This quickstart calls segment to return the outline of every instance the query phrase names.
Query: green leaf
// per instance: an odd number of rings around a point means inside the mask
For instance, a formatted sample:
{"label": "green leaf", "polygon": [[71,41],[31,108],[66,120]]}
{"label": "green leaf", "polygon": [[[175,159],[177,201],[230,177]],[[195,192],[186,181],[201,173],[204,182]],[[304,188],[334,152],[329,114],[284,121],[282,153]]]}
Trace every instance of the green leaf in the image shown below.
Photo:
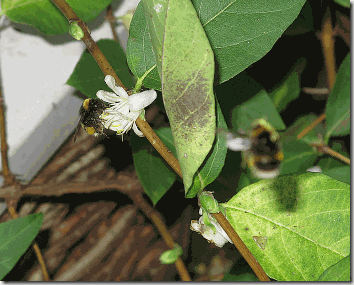
{"label": "green leaf", "polygon": [[306,60],[303,59],[298,61],[298,62],[292,70],[289,75],[286,76],[284,81],[282,84],[269,94],[270,97],[273,101],[276,108],[278,112],[282,112],[290,102],[298,98],[301,90],[300,85],[299,77],[305,65]]}
{"label": "green leaf", "polygon": [[[105,76],[88,50],[86,49],[83,53],[73,72],[67,82],[68,85],[72,86],[90,98],[96,98],[97,91],[102,90],[113,92],[106,84],[104,80]],[[131,88],[134,86],[134,82],[130,74],[126,61],[125,53],[121,46],[116,41],[105,39],[97,41],[97,44],[120,79],[127,88]]]}
{"label": "green leaf", "polygon": [[[142,1],[146,17],[148,24],[148,28],[150,32],[151,40],[152,45],[157,65],[157,69],[161,79],[162,77],[162,62],[163,50],[165,46],[165,37],[170,28],[169,26],[170,21],[174,21],[173,16],[171,19],[171,10],[168,15],[167,11],[171,9],[170,6],[174,3],[171,3],[167,0],[160,0],[156,1],[152,0],[145,0]],[[177,9],[172,10],[177,14],[180,13]],[[185,28],[191,29],[193,25],[190,25]],[[176,34],[180,33],[177,25]],[[191,12],[190,7],[186,8]]]}
{"label": "green leaf", "polygon": [[[236,75],[261,58],[272,48],[274,44],[286,29],[296,18],[306,0],[298,0],[289,2],[285,1],[268,1],[260,3],[258,0],[244,1],[226,0],[221,2],[213,0],[193,0],[193,4],[207,36],[214,53],[218,65],[219,79],[219,83],[225,82]],[[141,15],[143,13],[142,9],[137,9],[132,21],[132,26],[134,21],[139,21],[140,29],[141,33],[135,33],[129,36],[134,43],[128,45],[127,49],[129,65],[132,70],[140,68],[146,69],[138,72],[142,74],[159,61],[162,48],[156,48],[156,45],[162,45],[164,16],[166,12],[166,0],[159,0],[149,5],[150,14],[146,17]],[[155,56],[151,55],[152,44],[148,41],[147,30],[154,43],[155,51]],[[141,52],[130,61],[129,57],[135,53],[129,51],[130,47]],[[183,29],[182,25],[177,22],[175,27]],[[147,28],[146,18],[151,23],[150,28]],[[159,13],[158,17],[152,16]],[[133,71],[134,74],[139,77],[139,75]],[[146,58],[143,57],[145,51]],[[150,84],[145,86],[150,88]],[[154,63],[150,63],[151,59]]]}
{"label": "green leaf", "polygon": [[[173,170],[170,169],[160,155],[147,140],[146,138],[141,138],[137,136],[132,136],[131,145],[133,152],[133,159],[135,168],[139,179],[146,193],[152,201],[154,205],[158,202],[167,191],[172,186],[176,179],[176,175]],[[156,130],[156,133],[169,149],[174,152],[172,134],[168,128],[164,128],[163,130]]]}
{"label": "green leaf", "polygon": [[[126,52],[127,56],[127,62],[132,72],[136,77],[141,78],[147,70],[156,65],[156,61],[151,41],[150,32],[147,25],[143,5],[143,0],[138,5],[134,14],[131,24],[130,23],[129,35]],[[147,88],[161,91],[161,79],[156,66],[153,71],[149,73],[147,77],[143,81],[143,85]]]}
{"label": "green leaf", "polygon": [[326,117],[327,127],[326,142],[330,136],[342,135],[346,135],[350,133],[350,70],[350,54],[348,54],[341,65],[337,75],[335,83],[332,91],[328,99],[326,107]]}
{"label": "green leaf", "polygon": [[313,13],[311,5],[308,0],[306,1],[300,13],[293,23],[290,25],[284,33],[284,35],[297,35],[306,33],[314,30],[313,23],[314,25]]}
{"label": "green leaf", "polygon": [[[191,187],[186,195],[187,198],[191,198],[195,197],[198,193],[215,180],[219,175],[224,165],[227,151],[226,141],[224,136],[219,132],[216,133],[215,143],[211,151],[208,155],[205,161],[200,168],[196,173],[194,177],[193,183]],[[226,130],[227,126],[220,107],[217,102],[217,125],[218,129]]]}
{"label": "green leaf", "polygon": [[232,282],[232,281],[236,282],[247,281],[260,281],[254,274],[248,273],[243,273],[245,274],[235,275],[229,274],[225,274],[222,280],[220,281]]}
{"label": "green leaf", "polygon": [[43,213],[38,213],[23,217],[25,218],[20,218],[3,223],[0,224],[0,280],[2,280],[11,270],[30,245],[31,243],[37,235],[39,231],[43,221]]}
{"label": "green leaf", "polygon": [[269,123],[276,129],[281,130],[285,129],[286,127],[283,121],[275,107],[273,102],[265,90],[261,90],[260,92],[250,99],[244,103],[234,108],[232,112],[232,124],[233,128],[236,132],[241,133],[247,132],[250,128],[251,124],[254,120],[262,118],[266,118]]}
{"label": "green leaf", "polygon": [[342,259],[337,263],[331,266],[325,270],[323,274],[319,277],[317,281],[351,281],[350,266],[350,255],[348,255],[348,256]]}
{"label": "green leaf", "polygon": [[322,173],[339,181],[341,181],[350,185],[351,177],[351,175],[350,166],[343,166],[339,167],[336,167],[322,172]]}
{"label": "green leaf", "polygon": [[[12,21],[33,26],[42,32],[49,35],[62,34],[68,33],[69,29],[68,21],[56,6],[50,0],[1,0],[1,10],[0,15],[6,14],[7,17]],[[96,18],[111,2],[111,0],[102,0],[98,1],[94,0],[67,0],[68,3],[81,20],[88,22]]]}
{"label": "green leaf", "polygon": [[[156,37],[152,37],[155,55],[159,59],[162,45],[162,67],[157,67],[162,70],[162,90],[165,108],[169,119],[183,175],[185,189],[186,193],[193,182],[193,177],[212,147],[215,136],[216,119],[215,114],[215,99],[213,93],[214,65],[214,57],[206,36],[193,7],[189,0],[171,1],[166,5],[163,3],[158,5],[147,1],[142,3],[151,5],[156,9],[147,9],[146,12],[156,11],[150,15],[157,31]],[[161,43],[161,32],[163,32],[163,42]],[[166,16],[161,16],[166,11]]]}
{"label": "green leaf", "polygon": [[350,0],[334,0],[335,2],[347,8],[350,8]]}
{"label": "green leaf", "polygon": [[320,154],[316,152],[316,151],[313,147],[308,145],[308,144],[301,141],[293,141],[289,143],[285,143],[282,145],[283,149],[284,159],[281,168],[280,175],[298,172],[306,172],[306,170],[313,166],[317,158]]}
{"label": "green leaf", "polygon": [[162,253],[159,259],[160,259],[161,264],[171,264],[175,262],[183,253],[183,251],[181,247],[177,244],[175,244],[174,249],[171,249],[166,251]]}
{"label": "green leaf", "polygon": [[[243,189],[228,202],[222,205],[227,209],[227,218],[236,231],[266,272],[268,276],[280,281],[313,281],[318,279],[324,269],[336,263],[350,253],[350,186],[318,173],[299,174],[285,175],[274,179],[262,180]],[[262,248],[256,243],[254,238],[260,236],[267,240],[266,245]]]}
{"label": "green leaf", "polygon": [[244,1],[227,0],[223,1],[205,0],[194,0],[193,3],[214,51],[216,60],[219,66],[220,78],[221,83],[226,81],[233,77],[261,58],[270,50],[281,35],[300,13],[302,7],[306,1],[305,0],[285,1],[267,1],[261,2],[256,0]]}
{"label": "green leaf", "polygon": [[177,153],[176,148],[174,144],[172,132],[170,127],[164,127],[156,130],[155,131],[155,132],[168,149],[176,156],[177,156]]}

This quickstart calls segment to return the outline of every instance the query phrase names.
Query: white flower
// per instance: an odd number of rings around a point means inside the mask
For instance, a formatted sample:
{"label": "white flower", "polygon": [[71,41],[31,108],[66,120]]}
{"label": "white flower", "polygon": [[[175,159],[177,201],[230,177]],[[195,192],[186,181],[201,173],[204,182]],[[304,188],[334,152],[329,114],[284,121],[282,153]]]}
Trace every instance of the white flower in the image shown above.
{"label": "white flower", "polygon": [[110,104],[110,107],[105,110],[101,117],[105,128],[115,131],[119,134],[127,133],[133,126],[133,129],[138,136],[143,137],[143,133],[139,130],[135,122],[144,109],[146,107],[152,103],[156,98],[157,94],[155,90],[149,90],[134,94],[130,96],[127,93],[122,87],[116,85],[114,77],[110,75],[106,75],[105,81],[109,88],[113,90],[115,93],[99,90],[95,95],[100,99]]}
{"label": "white flower", "polygon": [[224,244],[228,242],[233,243],[229,237],[217,221],[208,213],[208,214],[210,221],[214,226],[216,230],[215,234],[213,229],[211,227],[204,224],[203,213],[202,207],[201,209],[200,207],[199,213],[201,216],[198,221],[194,220],[191,221],[190,229],[199,233],[205,238],[208,242],[213,243],[220,248],[224,246]]}

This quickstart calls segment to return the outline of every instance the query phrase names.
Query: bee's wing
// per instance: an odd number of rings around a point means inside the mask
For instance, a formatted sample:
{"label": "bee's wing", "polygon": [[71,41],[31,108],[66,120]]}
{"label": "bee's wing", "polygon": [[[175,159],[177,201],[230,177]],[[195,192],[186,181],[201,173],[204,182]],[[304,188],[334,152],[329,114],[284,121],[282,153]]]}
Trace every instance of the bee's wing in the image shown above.
{"label": "bee's wing", "polygon": [[236,136],[232,133],[226,130],[222,129],[219,128],[218,131],[220,133],[225,137],[226,141],[227,148],[233,151],[246,151],[250,149],[251,147],[251,143],[250,139],[239,136]]}

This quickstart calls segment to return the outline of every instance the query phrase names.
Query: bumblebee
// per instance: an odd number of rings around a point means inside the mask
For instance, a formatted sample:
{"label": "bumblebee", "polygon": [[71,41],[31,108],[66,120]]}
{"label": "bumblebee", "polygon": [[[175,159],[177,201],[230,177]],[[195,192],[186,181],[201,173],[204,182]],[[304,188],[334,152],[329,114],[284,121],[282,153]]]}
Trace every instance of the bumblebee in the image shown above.
{"label": "bumblebee", "polygon": [[[102,113],[108,108],[102,100],[98,99],[86,99],[83,103],[79,110],[80,118],[79,122],[78,127],[81,125],[89,135],[92,135],[96,136],[101,135],[105,135],[104,131],[104,126],[103,122],[101,118]],[[76,134],[74,135],[74,142],[76,138]]]}
{"label": "bumblebee", "polygon": [[252,172],[257,178],[273,178],[279,175],[281,164],[284,158],[280,142],[280,137],[276,129],[272,126],[264,119],[257,119],[252,124],[252,130],[247,138],[236,137],[229,133],[227,137],[227,145],[229,149],[236,151],[241,151],[245,162]]}

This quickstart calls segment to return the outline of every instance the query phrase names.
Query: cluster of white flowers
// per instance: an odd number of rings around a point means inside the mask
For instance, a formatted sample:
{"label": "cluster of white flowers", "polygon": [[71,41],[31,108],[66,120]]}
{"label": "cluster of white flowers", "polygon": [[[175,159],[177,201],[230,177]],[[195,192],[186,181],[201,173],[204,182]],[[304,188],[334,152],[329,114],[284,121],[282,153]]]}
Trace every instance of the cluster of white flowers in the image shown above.
{"label": "cluster of white flowers", "polygon": [[115,93],[101,90],[96,93],[97,97],[105,102],[109,103],[110,107],[106,109],[101,116],[102,121],[105,128],[115,131],[118,134],[124,134],[132,128],[138,136],[143,137],[143,133],[138,128],[135,121],[144,110],[144,108],[151,104],[156,99],[157,95],[156,90],[149,90],[134,94],[129,96],[125,90],[121,87],[116,85],[116,82],[113,76],[107,74],[105,81],[109,88],[112,89]]}

